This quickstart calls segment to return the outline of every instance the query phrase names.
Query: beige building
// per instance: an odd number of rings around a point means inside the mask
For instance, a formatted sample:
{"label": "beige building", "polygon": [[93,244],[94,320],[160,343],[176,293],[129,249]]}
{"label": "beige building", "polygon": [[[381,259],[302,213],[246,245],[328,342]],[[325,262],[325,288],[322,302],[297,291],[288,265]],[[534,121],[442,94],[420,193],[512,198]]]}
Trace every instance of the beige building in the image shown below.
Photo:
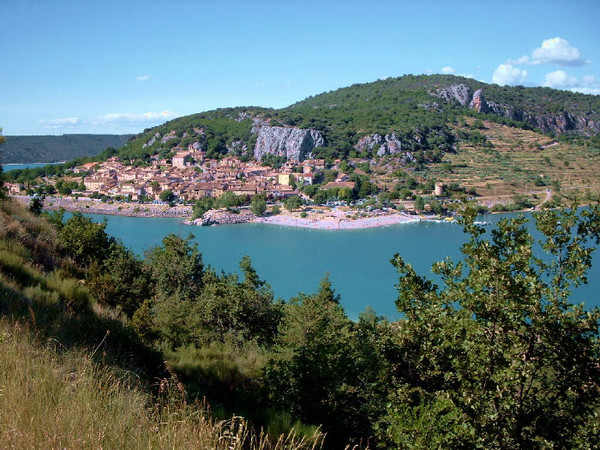
{"label": "beige building", "polygon": [[284,185],[285,186],[289,186],[291,185],[291,181],[290,174],[282,173],[280,174],[278,174],[278,184]]}

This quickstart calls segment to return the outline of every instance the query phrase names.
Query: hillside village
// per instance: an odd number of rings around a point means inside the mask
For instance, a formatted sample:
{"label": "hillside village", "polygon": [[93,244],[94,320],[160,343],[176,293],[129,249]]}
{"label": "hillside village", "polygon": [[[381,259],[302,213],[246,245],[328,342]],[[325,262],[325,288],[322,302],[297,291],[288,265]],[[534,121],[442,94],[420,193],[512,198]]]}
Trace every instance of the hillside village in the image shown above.
{"label": "hillside village", "polygon": [[[244,163],[235,157],[227,157],[221,160],[205,160],[203,151],[178,151],[171,161],[155,158],[149,167],[139,167],[125,166],[118,158],[114,157],[101,164],[90,163],[81,167],[88,175],[83,179],[87,191],[112,197],[117,196],[129,197],[133,200],[159,200],[161,192],[170,191],[178,198],[185,201],[190,201],[204,197],[220,197],[226,190],[237,195],[252,195],[263,193],[272,198],[282,198],[298,194],[291,185],[291,174],[295,165],[286,164],[280,172],[253,162]],[[306,182],[312,182],[314,165],[304,164],[307,173],[299,174],[298,178]]]}
{"label": "hillside village", "polygon": [[[205,152],[200,150],[198,145],[190,144],[186,150],[178,150],[171,159],[161,159],[155,156],[150,165],[141,167],[126,164],[118,157],[110,157],[106,161],[85,163],[72,169],[72,175],[65,177],[65,181],[82,181],[86,191],[76,193],[77,196],[105,197],[147,202],[161,202],[160,194],[168,191],[181,201],[190,202],[206,197],[219,198],[224,192],[230,192],[236,195],[252,197],[257,194],[264,194],[268,200],[281,200],[294,196],[306,196],[294,186],[312,185],[315,180],[326,168],[325,159],[309,159],[301,162],[293,160],[287,161],[278,169],[253,161],[244,162],[234,156],[229,156],[219,160],[205,158]],[[321,186],[322,189],[344,188],[353,190],[355,183],[349,180],[348,174],[338,173],[335,179]],[[6,186],[11,194],[16,195],[22,194],[27,188],[23,183],[7,183]],[[56,185],[57,180],[47,176],[45,181],[52,185]],[[339,161],[334,161],[333,169],[337,169]]]}

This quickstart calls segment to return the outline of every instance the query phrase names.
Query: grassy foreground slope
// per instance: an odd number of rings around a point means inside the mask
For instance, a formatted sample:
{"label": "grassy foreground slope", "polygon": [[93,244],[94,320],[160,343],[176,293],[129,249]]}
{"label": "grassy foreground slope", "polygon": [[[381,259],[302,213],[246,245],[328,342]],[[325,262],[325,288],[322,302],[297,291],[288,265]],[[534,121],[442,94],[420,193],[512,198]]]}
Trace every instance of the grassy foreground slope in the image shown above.
{"label": "grassy foreground slope", "polygon": [[291,434],[273,439],[255,431],[244,419],[237,417],[227,420],[213,420],[207,404],[186,404],[182,387],[164,366],[161,355],[145,345],[108,308],[92,307],[90,295],[85,286],[61,272],[55,230],[45,219],[34,216],[16,202],[4,199],[0,204],[0,355],[0,443],[7,448],[314,448],[319,442],[307,443]]}

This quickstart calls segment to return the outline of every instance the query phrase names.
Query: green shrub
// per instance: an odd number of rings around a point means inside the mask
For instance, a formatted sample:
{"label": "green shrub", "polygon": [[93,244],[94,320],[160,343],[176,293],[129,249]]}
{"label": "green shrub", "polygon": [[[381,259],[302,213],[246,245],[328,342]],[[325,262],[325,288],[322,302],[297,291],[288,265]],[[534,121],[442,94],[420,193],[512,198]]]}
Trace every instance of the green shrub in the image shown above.
{"label": "green shrub", "polygon": [[41,281],[42,278],[38,271],[26,264],[21,257],[16,254],[12,254],[5,250],[0,250],[0,270],[5,273],[6,276],[15,280],[15,282],[21,286],[30,286],[36,284]]}
{"label": "green shrub", "polygon": [[35,302],[52,305],[53,304],[57,304],[59,301],[59,296],[58,292],[45,290],[42,286],[39,285],[31,287],[28,287],[23,290],[23,295],[28,298]]}
{"label": "green shrub", "polygon": [[54,272],[46,278],[46,283],[48,288],[57,292],[59,299],[59,303],[68,311],[76,313],[80,313],[90,309],[91,303],[91,298],[88,289],[84,286],[80,284],[77,280],[69,278],[62,278],[59,273]]}

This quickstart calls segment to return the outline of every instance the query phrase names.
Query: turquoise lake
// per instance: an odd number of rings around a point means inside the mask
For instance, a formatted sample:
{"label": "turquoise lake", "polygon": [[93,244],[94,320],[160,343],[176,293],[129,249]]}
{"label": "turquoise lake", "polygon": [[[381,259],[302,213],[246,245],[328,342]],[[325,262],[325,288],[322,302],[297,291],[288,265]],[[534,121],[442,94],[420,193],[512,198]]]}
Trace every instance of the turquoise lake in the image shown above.
{"label": "turquoise lake", "polygon": [[39,163],[17,164],[3,164],[2,166],[4,171],[7,172],[14,170],[20,170],[30,168],[36,168],[43,167],[47,165],[61,164],[63,163],[59,162],[57,163]]}
{"label": "turquoise lake", "polygon": [[[388,227],[357,230],[314,230],[259,224],[247,224],[212,227],[183,226],[180,219],[160,219],[89,215],[96,221],[108,220],[107,232],[122,240],[124,244],[139,254],[151,247],[160,244],[164,236],[173,233],[185,238],[192,232],[205,261],[218,271],[239,272],[238,263],[244,255],[249,255],[261,278],[271,285],[276,296],[287,300],[301,292],[311,293],[317,290],[321,278],[327,273],[349,317],[356,319],[367,306],[371,306],[377,313],[396,320],[399,316],[395,306],[397,276],[395,268],[388,262],[397,252],[422,275],[430,275],[431,264],[448,257],[456,261],[461,257],[460,246],[467,239],[460,226],[449,223],[422,222],[396,225]],[[594,266],[588,275],[589,284],[578,288],[570,299],[574,303],[584,302],[588,307],[600,305],[600,257],[596,254]],[[495,215],[485,219],[495,223],[508,215]]]}

